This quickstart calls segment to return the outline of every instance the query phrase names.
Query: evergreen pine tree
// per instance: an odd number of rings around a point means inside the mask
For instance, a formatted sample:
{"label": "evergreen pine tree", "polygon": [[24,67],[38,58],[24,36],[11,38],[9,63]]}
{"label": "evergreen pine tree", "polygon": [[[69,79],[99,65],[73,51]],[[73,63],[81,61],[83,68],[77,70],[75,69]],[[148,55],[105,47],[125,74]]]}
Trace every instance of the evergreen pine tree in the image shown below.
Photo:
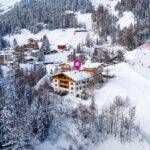
{"label": "evergreen pine tree", "polygon": [[48,39],[46,35],[43,36],[43,37],[41,49],[44,53],[44,55],[45,55],[50,53],[50,44]]}

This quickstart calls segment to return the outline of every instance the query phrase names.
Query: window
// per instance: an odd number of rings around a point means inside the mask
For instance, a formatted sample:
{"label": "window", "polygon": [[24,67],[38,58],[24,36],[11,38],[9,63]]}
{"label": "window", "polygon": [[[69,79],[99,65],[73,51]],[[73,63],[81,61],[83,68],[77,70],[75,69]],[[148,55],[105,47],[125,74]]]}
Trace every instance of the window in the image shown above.
{"label": "window", "polygon": [[78,83],[75,84],[78,85]]}
{"label": "window", "polygon": [[71,87],[71,90],[73,90],[73,87]]}
{"label": "window", "polygon": [[54,81],[57,82],[57,80]]}
{"label": "window", "polygon": [[76,94],[76,97],[80,97],[80,95],[78,94]]}
{"label": "window", "polygon": [[57,84],[54,85],[57,86]]}
{"label": "window", "polygon": [[70,84],[73,85],[73,83]]}
{"label": "window", "polygon": [[78,87],[75,89],[78,90]]}

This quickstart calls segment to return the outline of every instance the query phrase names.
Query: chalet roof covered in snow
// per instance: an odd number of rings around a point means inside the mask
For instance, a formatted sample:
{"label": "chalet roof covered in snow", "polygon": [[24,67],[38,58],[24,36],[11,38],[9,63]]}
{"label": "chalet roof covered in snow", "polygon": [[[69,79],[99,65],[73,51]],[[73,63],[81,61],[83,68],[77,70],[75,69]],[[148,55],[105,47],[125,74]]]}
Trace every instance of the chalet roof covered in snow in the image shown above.
{"label": "chalet roof covered in snow", "polygon": [[101,65],[103,64],[95,62],[93,63],[89,61],[88,61],[81,67],[84,68],[97,68]]}
{"label": "chalet roof covered in snow", "polygon": [[56,76],[62,74],[74,80],[75,81],[80,81],[88,79],[92,78],[90,77],[92,76],[82,71],[74,70],[73,71],[69,71],[61,73],[59,73],[53,76]]}
{"label": "chalet roof covered in snow", "polygon": [[88,74],[84,72],[75,70],[73,71],[64,72],[63,74],[71,78],[76,81],[77,81],[85,80],[90,78],[92,77]]}

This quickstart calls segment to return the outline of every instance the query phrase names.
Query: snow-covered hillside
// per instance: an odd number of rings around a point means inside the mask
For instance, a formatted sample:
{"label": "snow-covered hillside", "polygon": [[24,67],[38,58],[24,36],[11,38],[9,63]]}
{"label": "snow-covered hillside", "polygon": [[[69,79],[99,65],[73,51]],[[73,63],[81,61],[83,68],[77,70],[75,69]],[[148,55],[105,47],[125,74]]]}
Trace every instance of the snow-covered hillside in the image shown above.
{"label": "snow-covered hillside", "polygon": [[115,10],[115,8],[118,3],[119,2],[122,0],[92,0],[92,2],[96,9],[99,5],[102,5],[107,9],[109,10],[109,13],[113,15],[119,19],[117,23],[117,25],[119,25],[122,30],[124,27],[128,27],[132,24],[133,26],[136,22],[133,14],[131,11],[125,12],[124,11],[123,16],[119,17],[118,13],[119,12]]}
{"label": "snow-covered hillside", "polygon": [[3,13],[6,12],[11,9],[14,5],[15,4],[21,1],[22,0],[0,0],[0,11],[1,9]]}
{"label": "snow-covered hillside", "polygon": [[150,59],[149,61],[150,55],[150,49],[146,49],[142,47],[138,49],[131,52],[127,52],[126,55],[127,63],[123,63],[116,65],[108,67],[111,73],[115,75],[115,78],[109,81],[104,87],[99,90],[95,90],[96,100],[97,106],[101,109],[103,105],[110,103],[115,97],[119,95],[123,97],[127,97],[131,100],[132,104],[136,106],[137,116],[137,122],[140,126],[146,133],[150,133],[150,121],[149,117],[150,111],[150,99],[149,101],[150,95],[150,75],[149,77],[150,71]]}
{"label": "snow-covered hillside", "polygon": [[[122,97],[128,97],[130,100],[132,105],[137,107],[136,108],[136,117],[137,115],[136,121],[137,125],[139,125],[142,130],[140,132],[142,137],[140,138],[144,138],[144,142],[138,141],[134,141],[130,143],[120,143],[119,139],[114,139],[110,138],[104,142],[100,142],[97,146],[90,148],[93,150],[109,150],[110,148],[113,150],[147,150],[149,149],[150,135],[149,136],[150,130],[150,123],[149,119],[150,109],[150,103],[149,99],[150,95],[150,75],[149,77],[150,71],[150,59],[149,61],[150,55],[150,49],[144,47],[140,47],[140,48],[135,50],[131,52],[126,52],[126,62],[114,65],[115,66],[110,66],[108,67],[111,73],[115,75],[115,78],[112,79],[107,82],[101,89],[97,90],[94,91],[95,96],[96,100],[96,105],[101,112],[102,107],[112,102],[116,96],[120,95]],[[36,148],[39,150],[48,150],[50,146],[51,148],[58,150],[57,146],[62,144],[58,143],[63,141],[59,141],[56,145],[53,145],[47,141]],[[81,100],[76,99],[76,98],[69,95],[65,98],[70,98],[74,101],[74,105],[78,105],[79,101]],[[88,106],[89,101],[81,101],[82,103],[87,104]]]}
{"label": "snow-covered hillside", "polygon": [[[149,146],[148,144],[144,142],[140,142],[139,140],[139,142],[123,143],[121,145],[120,141],[119,141],[115,139],[110,139],[106,140],[106,141],[99,144],[95,146],[92,150],[111,150],[109,149],[114,150],[149,150]],[[58,150],[59,145],[57,148],[56,145],[54,145],[50,144],[47,140],[46,142],[40,145],[36,150],[50,150],[50,149],[54,150]],[[63,140],[62,143],[58,143],[60,144],[60,148],[63,142],[63,145],[66,144],[67,146],[67,143],[65,143],[64,142]]]}
{"label": "snow-covered hillside", "polygon": [[7,39],[9,41],[11,46],[13,47],[13,42],[14,38],[16,39],[19,45],[23,45],[28,43],[28,39],[31,38],[36,39],[40,41],[43,37],[44,35],[48,35],[47,36],[50,42],[52,48],[56,48],[58,44],[68,44],[74,47],[75,47],[80,43],[85,42],[86,37],[88,33],[89,32],[76,32],[75,33],[76,29],[69,29],[65,30],[60,29],[52,30],[43,30],[40,32],[36,34],[33,34],[29,31],[24,29],[21,34],[12,35],[8,35],[4,38]]}
{"label": "snow-covered hillside", "polygon": [[139,142],[123,143],[121,144],[118,140],[114,139],[110,139],[108,140],[103,143],[100,143],[99,146],[98,144],[94,150],[111,150],[109,149],[114,150],[149,150],[149,145],[144,142]]}
{"label": "snow-covered hillside", "polygon": [[118,16],[118,12],[115,10],[115,6],[116,6],[119,1],[120,3],[120,0],[91,0],[93,4],[97,9],[98,5],[102,5],[109,10],[110,13],[116,16]]}
{"label": "snow-covered hillside", "polygon": [[[14,48],[14,39],[16,39],[18,45],[24,45],[28,43],[28,39],[32,38],[38,41],[39,46],[41,48],[43,35],[46,35],[49,41],[51,50],[58,50],[58,45],[66,45],[70,48],[64,51],[61,50],[56,53],[44,55],[44,59],[37,63],[46,65],[46,75],[42,78],[38,79],[38,82],[32,88],[39,90],[41,86],[46,86],[45,81],[49,83],[48,87],[52,86],[50,76],[51,72],[56,72],[61,63],[66,63],[73,66],[75,58],[68,63],[68,55],[73,52],[73,48],[77,48],[77,45],[83,43],[87,40],[87,35],[89,35],[92,44],[89,47],[84,43],[84,56],[88,55],[85,62],[85,67],[88,63],[86,62],[92,63],[91,60],[93,52],[96,48],[103,47],[115,53],[119,50],[125,54],[125,61],[116,64],[115,60],[113,63],[108,62],[108,67],[104,68],[115,78],[108,79],[108,82],[104,83],[101,88],[97,88],[97,82],[91,93],[94,95],[96,107],[97,108],[96,115],[101,114],[101,110],[111,104],[117,96],[121,96],[123,98],[129,98],[131,105],[136,107],[136,115],[135,128],[140,126],[139,132],[139,136],[129,142],[121,143],[119,137],[114,138],[110,135],[102,140],[94,141],[92,137],[91,144],[88,138],[83,136],[78,128],[80,124],[80,121],[76,127],[72,119],[73,113],[69,114],[68,111],[74,109],[81,104],[88,106],[92,103],[90,98],[86,100],[74,97],[72,94],[63,97],[60,102],[55,99],[52,100],[58,104],[61,114],[54,113],[54,118],[63,115],[60,119],[59,125],[54,128],[52,128],[47,125],[47,130],[42,131],[45,125],[44,119],[50,116],[48,113],[50,112],[48,108],[51,103],[48,103],[40,107],[38,105],[38,100],[42,100],[35,97],[35,107],[33,102],[33,108],[39,110],[39,112],[33,111],[36,115],[33,118],[37,119],[41,117],[39,125],[38,129],[46,135],[42,135],[44,138],[40,141],[37,134],[35,132],[35,142],[32,136],[33,134],[31,130],[31,136],[29,141],[33,141],[36,150],[52,150],[67,149],[74,144],[81,144],[86,145],[84,149],[89,150],[149,150],[150,146],[150,116],[149,118],[150,110],[150,47],[142,46],[132,51],[126,51],[126,49],[117,45],[112,47],[111,37],[107,39],[111,42],[106,42],[96,45],[97,40],[101,40],[92,29],[92,24],[91,13],[83,14],[76,12],[77,19],[79,24],[85,26],[87,30],[79,28],[75,29],[76,28],[58,29],[52,30],[44,29],[36,34],[31,33],[28,29],[22,29],[20,34],[8,34],[3,38],[10,43],[10,47]],[[115,26],[120,26],[121,29],[128,27],[132,24],[136,24],[135,17],[132,11],[124,11],[121,17],[115,9],[115,5],[122,0],[91,0],[96,9],[100,4],[107,8],[110,14],[114,15],[118,20]],[[0,13],[8,12],[19,0],[0,0]],[[27,63],[29,62],[20,62],[20,68],[30,72],[33,68],[35,62]],[[10,65],[1,67],[4,72],[4,78],[0,78],[5,81],[9,70]],[[94,129],[94,125],[90,125],[90,129],[94,132],[93,136],[100,132]],[[57,138],[55,136],[59,126],[60,134],[64,132],[65,134]],[[45,93],[42,94],[44,103],[46,98],[44,97]],[[54,134],[54,141],[51,137],[52,133]],[[59,107],[64,103],[65,108]],[[21,141],[18,137],[23,133],[19,133],[17,138]],[[25,119],[30,119],[27,114]],[[64,115],[64,112],[68,115],[68,118]],[[49,132],[50,129],[55,131]],[[16,132],[13,130],[12,135]],[[47,99],[49,99],[49,95],[47,95]],[[86,129],[84,125],[82,129]],[[52,106],[53,109],[56,105]],[[64,108],[65,111],[61,112]],[[83,123],[87,124],[84,120]],[[46,109],[44,107],[48,105]],[[88,120],[91,117],[87,117]],[[125,128],[130,128],[129,126]]]}

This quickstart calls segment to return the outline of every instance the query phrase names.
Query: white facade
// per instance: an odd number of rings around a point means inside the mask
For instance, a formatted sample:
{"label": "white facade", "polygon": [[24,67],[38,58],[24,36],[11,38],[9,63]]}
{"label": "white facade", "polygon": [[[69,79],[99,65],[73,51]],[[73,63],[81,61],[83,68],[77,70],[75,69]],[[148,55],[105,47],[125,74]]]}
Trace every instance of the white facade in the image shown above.
{"label": "white facade", "polygon": [[4,57],[4,63],[6,63],[8,61],[13,61],[14,56],[13,58],[13,52],[11,51],[2,51],[1,53],[0,51],[0,55],[3,55]]}

